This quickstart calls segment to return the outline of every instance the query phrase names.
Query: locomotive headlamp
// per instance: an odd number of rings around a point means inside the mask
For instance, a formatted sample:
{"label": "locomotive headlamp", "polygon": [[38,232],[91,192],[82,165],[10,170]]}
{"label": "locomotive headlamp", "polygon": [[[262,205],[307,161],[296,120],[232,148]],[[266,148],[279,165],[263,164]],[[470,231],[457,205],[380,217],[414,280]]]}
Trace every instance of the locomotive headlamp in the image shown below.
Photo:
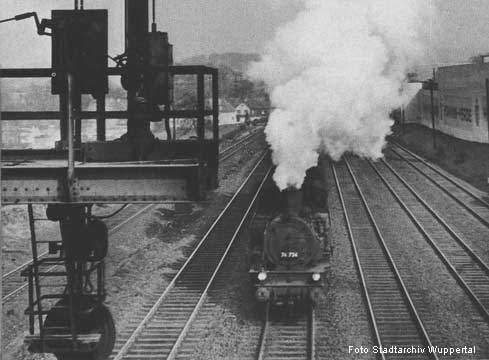
{"label": "locomotive headlamp", "polygon": [[320,280],[321,279],[321,275],[318,273],[313,273],[312,276],[312,280],[316,282]]}
{"label": "locomotive headlamp", "polygon": [[261,271],[258,275],[258,280],[261,281],[265,281],[267,278],[267,273],[265,271]]}

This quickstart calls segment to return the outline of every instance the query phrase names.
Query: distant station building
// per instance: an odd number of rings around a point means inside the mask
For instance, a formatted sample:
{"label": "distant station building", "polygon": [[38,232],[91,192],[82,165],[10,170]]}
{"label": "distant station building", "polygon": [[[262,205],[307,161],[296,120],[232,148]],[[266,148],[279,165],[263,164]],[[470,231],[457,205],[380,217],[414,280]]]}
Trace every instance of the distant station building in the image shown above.
{"label": "distant station building", "polygon": [[[482,143],[489,143],[489,131],[487,115],[486,81],[489,77],[489,64],[482,61],[478,63],[440,67],[435,74],[435,80],[438,85],[438,90],[434,91],[434,102],[435,128],[439,131],[454,137],[468,141]],[[421,124],[427,127],[432,128],[430,91],[421,89],[405,109],[405,122]]]}

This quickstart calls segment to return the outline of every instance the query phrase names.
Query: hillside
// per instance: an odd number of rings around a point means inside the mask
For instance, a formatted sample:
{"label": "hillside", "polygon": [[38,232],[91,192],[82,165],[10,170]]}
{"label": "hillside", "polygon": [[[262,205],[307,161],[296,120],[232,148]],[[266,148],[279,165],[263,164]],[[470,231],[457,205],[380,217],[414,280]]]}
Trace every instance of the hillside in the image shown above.
{"label": "hillside", "polygon": [[[218,68],[219,72],[220,97],[228,100],[231,104],[236,105],[242,102],[248,103],[255,107],[269,107],[270,103],[265,84],[261,82],[256,82],[247,78],[246,72],[251,62],[260,60],[260,55],[251,53],[223,53],[221,54],[216,54],[196,56],[184,60],[179,63],[181,65],[203,65]],[[195,100],[190,89],[194,85],[191,80],[183,86],[190,91],[183,90],[175,92],[175,99],[177,105],[189,104]]]}
{"label": "hillside", "polygon": [[183,65],[189,65],[202,64],[214,67],[221,68],[227,67],[233,70],[234,72],[244,74],[247,70],[249,66],[252,62],[260,60],[260,55],[252,53],[227,53],[217,54],[215,53],[208,56],[204,55],[196,56],[186,59],[179,63]]}

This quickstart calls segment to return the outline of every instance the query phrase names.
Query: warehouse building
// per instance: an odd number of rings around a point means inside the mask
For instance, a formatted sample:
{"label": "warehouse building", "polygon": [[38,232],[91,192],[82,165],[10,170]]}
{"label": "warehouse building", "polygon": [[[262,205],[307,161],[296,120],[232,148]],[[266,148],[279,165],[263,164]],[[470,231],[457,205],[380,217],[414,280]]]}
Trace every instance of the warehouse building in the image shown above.
{"label": "warehouse building", "polygon": [[[489,130],[487,118],[486,80],[489,79],[489,64],[485,63],[457,65],[438,68],[435,74],[435,81],[438,85],[438,90],[434,91],[434,102],[435,126],[437,130],[454,137],[473,142],[484,143],[489,143]],[[405,123],[417,123],[432,128],[431,105],[431,96],[429,90],[420,90],[405,109]]]}

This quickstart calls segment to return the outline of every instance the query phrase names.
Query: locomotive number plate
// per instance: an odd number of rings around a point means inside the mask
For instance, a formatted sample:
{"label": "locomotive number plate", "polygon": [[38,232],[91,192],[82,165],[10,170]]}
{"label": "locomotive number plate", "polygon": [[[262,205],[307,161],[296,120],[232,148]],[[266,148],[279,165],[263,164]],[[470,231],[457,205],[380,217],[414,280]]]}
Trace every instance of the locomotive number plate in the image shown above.
{"label": "locomotive number plate", "polygon": [[298,252],[281,252],[281,258],[298,258],[299,256]]}

